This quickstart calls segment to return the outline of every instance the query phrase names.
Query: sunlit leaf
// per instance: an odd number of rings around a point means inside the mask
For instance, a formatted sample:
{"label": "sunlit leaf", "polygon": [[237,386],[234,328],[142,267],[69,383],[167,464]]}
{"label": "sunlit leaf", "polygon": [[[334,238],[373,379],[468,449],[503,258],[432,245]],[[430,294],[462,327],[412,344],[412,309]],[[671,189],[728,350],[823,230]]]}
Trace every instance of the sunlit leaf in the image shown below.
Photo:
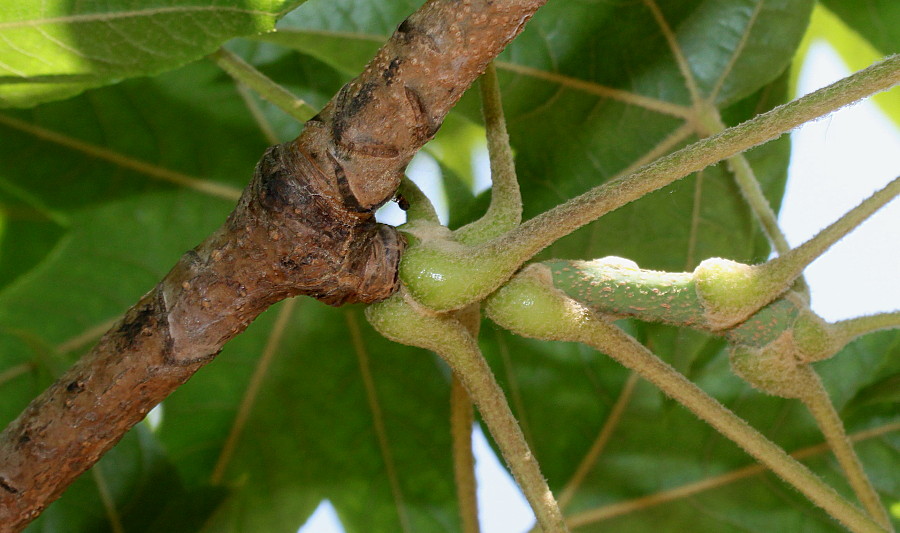
{"label": "sunlit leaf", "polygon": [[837,15],[849,26],[861,35],[885,55],[900,52],[900,5],[891,0],[868,0],[861,2],[850,0],[822,0],[822,4]]}
{"label": "sunlit leaf", "polygon": [[[851,71],[858,71],[879,60],[883,55],[897,52],[900,48],[900,33],[893,35],[889,34],[900,24],[900,10],[894,2],[872,2],[863,10],[859,9],[856,3],[833,1],[824,3],[830,8],[834,9],[837,15],[819,4],[815,9],[808,30],[798,50],[798,57],[805,57],[811,46],[820,43],[827,43],[841,58]],[[872,99],[896,124],[900,125],[900,99],[897,95],[897,89],[874,95]],[[796,65],[792,74],[792,92],[795,88],[801,65]]]}
{"label": "sunlit leaf", "polygon": [[154,74],[180,66],[212,52],[223,42],[233,37],[271,30],[278,16],[300,4],[304,0],[236,0],[212,3],[195,0],[136,2],[125,0],[106,2],[53,1],[7,3],[0,10],[0,107],[26,107],[76,94],[87,88],[108,84],[129,77]]}

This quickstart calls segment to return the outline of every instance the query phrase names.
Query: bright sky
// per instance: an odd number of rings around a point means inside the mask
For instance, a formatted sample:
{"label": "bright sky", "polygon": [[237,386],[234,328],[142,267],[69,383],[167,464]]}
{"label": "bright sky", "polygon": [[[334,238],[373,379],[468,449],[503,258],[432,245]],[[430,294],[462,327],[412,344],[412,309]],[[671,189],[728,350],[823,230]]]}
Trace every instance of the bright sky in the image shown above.
{"label": "bright sky", "polygon": [[[865,101],[817,121],[806,125],[793,134],[794,143],[786,195],[779,221],[791,246],[797,246],[900,174],[900,130],[871,102]],[[805,273],[812,290],[812,308],[824,318],[831,321],[900,308],[900,236],[896,233],[900,225],[900,203],[895,199],[811,265]],[[812,46],[798,82],[798,92],[806,94],[850,74],[832,48],[822,42]],[[900,99],[897,88],[892,93]]]}
{"label": "bright sky", "polygon": [[[794,144],[786,193],[779,220],[791,246],[799,245],[900,174],[900,130],[870,102],[863,102],[803,127],[792,134]],[[900,202],[896,199],[807,268],[806,275],[812,291],[812,308],[827,320],[835,320],[879,312],[900,309],[900,267]],[[516,533],[529,530],[534,522],[533,514],[508,473],[493,453],[481,431],[477,430],[473,436],[481,527],[482,533]],[[815,90],[850,74],[838,57],[827,44],[814,44],[799,78],[798,96]],[[435,203],[442,220],[446,224],[446,203],[439,185],[424,176],[437,174],[436,163],[419,157],[408,173]],[[333,506],[326,499],[298,533],[344,533]],[[393,224],[402,223],[404,215],[397,208],[378,215],[380,221]]]}

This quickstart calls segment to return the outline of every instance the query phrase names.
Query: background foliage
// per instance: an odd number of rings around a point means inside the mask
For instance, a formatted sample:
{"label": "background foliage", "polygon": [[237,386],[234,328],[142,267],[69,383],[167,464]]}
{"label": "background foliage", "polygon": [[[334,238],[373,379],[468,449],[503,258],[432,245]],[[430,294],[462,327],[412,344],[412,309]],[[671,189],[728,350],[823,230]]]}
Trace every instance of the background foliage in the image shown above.
{"label": "background foliage", "polygon": [[[201,57],[224,43],[276,79],[318,108],[356,73],[418,1],[312,0],[292,11],[298,3],[273,0],[54,2],[0,6],[0,106],[0,194],[0,424],[6,424],[193,246],[222,222],[267,144],[293,138],[301,128],[274,108],[237,90],[231,79]],[[448,422],[449,372],[433,355],[387,342],[367,326],[358,307],[336,309],[305,299],[276,305],[163,404],[157,424],[141,424],[30,527],[29,531],[296,531],[324,497],[333,502],[347,531],[457,531]],[[671,31],[696,83],[692,90],[648,5],[629,1],[551,0],[497,63],[528,218],[656,155],[697,139],[691,111],[707,100],[718,107],[729,125],[787,101],[790,66],[815,6],[811,0],[667,0],[653,4]],[[626,370],[582,346],[519,339],[485,322],[481,343],[554,490],[562,488],[592,444],[629,379]],[[702,258],[720,256],[751,263],[770,254],[724,163],[648,196],[559,241],[543,257],[627,256],[647,268],[690,271]],[[639,382],[607,448],[568,510],[574,513],[682,486],[751,464],[744,453],[645,383]],[[771,475],[762,474],[585,527],[583,531],[836,531],[838,526]],[[730,374],[722,342],[698,333],[633,322],[628,327],[639,339],[790,452],[823,440],[809,417],[793,402],[762,396]],[[900,335],[886,331],[858,341],[819,368],[851,433],[897,423]],[[477,98],[467,94],[427,151],[440,162],[454,226],[472,219],[485,207],[486,196],[472,194],[472,136],[480,121]],[[827,1],[823,4],[881,54],[900,52],[900,10],[894,1]],[[900,500],[897,432],[859,443],[861,457],[887,502]],[[747,153],[758,178],[776,209],[783,192],[790,145],[785,137]],[[808,464],[849,495],[832,458],[819,453]]]}

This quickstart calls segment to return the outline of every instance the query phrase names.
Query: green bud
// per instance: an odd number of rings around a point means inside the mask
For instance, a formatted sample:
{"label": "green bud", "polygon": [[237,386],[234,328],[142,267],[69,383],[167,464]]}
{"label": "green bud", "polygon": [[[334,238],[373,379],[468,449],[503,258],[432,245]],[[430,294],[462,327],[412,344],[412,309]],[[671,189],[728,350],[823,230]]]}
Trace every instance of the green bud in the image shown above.
{"label": "green bud", "polygon": [[763,304],[768,302],[759,302],[759,291],[757,273],[754,267],[726,259],[712,258],[700,263],[693,273],[693,279],[696,284],[698,297],[704,309],[705,322],[714,330],[726,329],[745,320]]}
{"label": "green bud", "polygon": [[408,299],[408,295],[402,289],[389,298],[369,306],[365,310],[366,318],[375,329],[385,337],[397,343],[438,351],[445,346],[451,346],[459,342],[464,333],[458,321],[422,309]]}
{"label": "green bud", "polygon": [[833,327],[807,308],[798,316],[793,325],[794,340],[799,358],[805,362],[812,362],[826,359],[834,355],[841,347],[833,332]]}
{"label": "green bud", "polygon": [[593,319],[591,313],[582,306],[551,286],[551,273],[545,265],[536,264],[529,266],[499,289],[486,300],[484,309],[487,316],[500,326],[522,336],[546,340],[578,340],[582,328]]}
{"label": "green bud", "polygon": [[804,398],[808,393],[803,384],[812,383],[811,377],[812,369],[798,361],[795,355],[792,335],[788,332],[763,348],[757,348],[741,345],[733,345],[730,352],[731,370],[755,388],[772,395],[785,398]]}

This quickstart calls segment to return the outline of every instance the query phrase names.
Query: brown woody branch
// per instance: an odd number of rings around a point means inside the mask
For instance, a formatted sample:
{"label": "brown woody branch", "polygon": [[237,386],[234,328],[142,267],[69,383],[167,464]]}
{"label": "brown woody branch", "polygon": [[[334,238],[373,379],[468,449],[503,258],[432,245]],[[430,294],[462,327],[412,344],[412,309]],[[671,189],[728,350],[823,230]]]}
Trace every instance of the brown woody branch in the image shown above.
{"label": "brown woody branch", "polygon": [[294,141],[267,149],[234,211],[221,228],[190,252],[101,339],[97,346],[36,399],[0,435],[0,533],[20,531],[111,447],[153,407],[215,357],[225,343],[239,333],[267,307],[289,296],[310,295],[333,305],[381,300],[397,289],[396,273],[403,243],[395,229],[375,222],[373,211],[393,196],[404,170],[414,153],[435,134],[446,114],[476,78],[546,0],[431,0],[402,23],[360,76],[345,86]]}

